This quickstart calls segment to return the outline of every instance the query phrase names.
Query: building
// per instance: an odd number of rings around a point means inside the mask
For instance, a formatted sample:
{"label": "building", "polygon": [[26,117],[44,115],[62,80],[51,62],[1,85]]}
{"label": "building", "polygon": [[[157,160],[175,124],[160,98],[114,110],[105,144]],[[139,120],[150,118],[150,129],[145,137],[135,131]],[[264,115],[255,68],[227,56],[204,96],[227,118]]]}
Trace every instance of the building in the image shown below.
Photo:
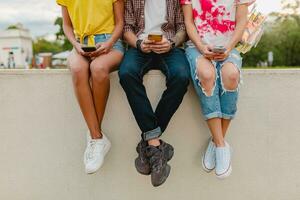
{"label": "building", "polygon": [[31,64],[32,59],[33,55],[32,38],[29,30],[25,28],[24,28],[22,24],[17,24],[14,28],[1,31],[0,32],[0,68],[26,68],[28,69]]}

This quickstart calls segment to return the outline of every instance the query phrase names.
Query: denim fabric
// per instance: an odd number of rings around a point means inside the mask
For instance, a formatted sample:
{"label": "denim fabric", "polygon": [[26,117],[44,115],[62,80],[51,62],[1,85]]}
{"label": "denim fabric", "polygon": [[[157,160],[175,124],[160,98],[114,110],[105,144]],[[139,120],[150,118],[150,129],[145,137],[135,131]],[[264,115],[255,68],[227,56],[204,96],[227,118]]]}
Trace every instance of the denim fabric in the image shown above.
{"label": "denim fabric", "polygon": [[[112,34],[99,34],[94,36],[95,44],[105,42],[111,38]],[[125,50],[124,46],[121,40],[120,39],[114,44],[113,49],[117,50],[124,54]],[[88,37],[85,37],[84,40],[84,44],[87,44],[88,42]]]}
{"label": "denim fabric", "polygon": [[[163,54],[148,53],[148,54],[142,52],[134,48],[130,48],[125,54],[123,61],[121,64],[119,72],[120,82],[127,96],[130,105],[136,120],[142,132],[142,139],[148,140],[160,137],[165,130],[171,118],[178,108],[187,90],[189,82],[189,65],[183,50],[176,48],[167,53]],[[155,111],[154,112],[147,96],[145,88],[143,84],[143,77],[148,71],[153,69],[158,69],[162,71],[166,77],[166,84],[167,88],[162,95],[162,96]]]}
{"label": "denim fabric", "polygon": [[186,50],[186,55],[190,64],[191,75],[196,92],[200,99],[200,103],[202,108],[202,112],[204,116],[205,120],[214,118],[233,119],[235,116],[237,109],[237,104],[239,91],[239,87],[235,90],[226,90],[223,85],[221,73],[223,72],[221,70],[224,63],[231,63],[235,65],[240,73],[240,84],[242,80],[241,75],[242,59],[239,52],[236,49],[232,50],[228,58],[223,61],[216,62],[212,62],[215,67],[216,71],[216,79],[214,88],[211,96],[208,96],[205,91],[201,86],[200,81],[198,77],[196,68],[197,64],[197,60],[203,56],[195,47],[187,47]]}

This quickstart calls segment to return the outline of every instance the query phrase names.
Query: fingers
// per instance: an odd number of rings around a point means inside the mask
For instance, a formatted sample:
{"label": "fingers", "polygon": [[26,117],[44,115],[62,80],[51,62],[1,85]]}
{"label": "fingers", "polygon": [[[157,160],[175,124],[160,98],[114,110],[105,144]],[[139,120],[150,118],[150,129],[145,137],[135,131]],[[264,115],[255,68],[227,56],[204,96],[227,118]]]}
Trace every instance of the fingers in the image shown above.
{"label": "fingers", "polygon": [[108,52],[107,48],[103,47],[105,46],[99,46],[101,47],[97,48],[97,50],[93,52],[91,52],[89,56],[92,57],[97,57],[102,54],[104,54]]}
{"label": "fingers", "polygon": [[170,48],[170,44],[168,43],[166,43],[161,45],[155,44],[156,45],[151,45],[150,48],[154,50],[158,50],[169,49]]}
{"label": "fingers", "polygon": [[148,44],[152,44],[156,41],[149,40],[146,38],[145,38],[142,43],[143,44],[150,45]]}

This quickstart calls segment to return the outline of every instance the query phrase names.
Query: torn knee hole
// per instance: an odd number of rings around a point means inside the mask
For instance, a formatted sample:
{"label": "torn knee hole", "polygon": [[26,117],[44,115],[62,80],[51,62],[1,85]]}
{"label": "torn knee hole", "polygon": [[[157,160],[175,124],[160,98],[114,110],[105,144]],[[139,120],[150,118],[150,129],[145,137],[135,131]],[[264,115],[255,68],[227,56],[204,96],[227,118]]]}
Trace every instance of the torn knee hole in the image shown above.
{"label": "torn knee hole", "polygon": [[225,78],[223,76],[223,81],[222,79],[223,84],[222,84],[224,88],[224,90],[233,91],[237,90],[239,85],[240,79],[239,75],[235,75],[233,76],[229,76]]}

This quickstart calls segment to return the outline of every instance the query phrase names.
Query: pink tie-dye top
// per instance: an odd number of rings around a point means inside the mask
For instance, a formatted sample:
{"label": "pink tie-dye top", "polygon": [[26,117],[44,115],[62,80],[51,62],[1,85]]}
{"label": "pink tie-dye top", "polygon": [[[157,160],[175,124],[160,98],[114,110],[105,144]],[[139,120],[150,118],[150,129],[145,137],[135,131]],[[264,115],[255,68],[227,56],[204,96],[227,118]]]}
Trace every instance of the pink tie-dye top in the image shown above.
{"label": "pink tie-dye top", "polygon": [[256,0],[180,0],[181,4],[184,5],[191,4],[193,9],[193,16],[195,25],[200,36],[204,43],[212,45],[221,45],[226,46],[232,36],[235,29],[236,21],[235,23],[236,7],[239,4],[245,4],[250,5]]}

